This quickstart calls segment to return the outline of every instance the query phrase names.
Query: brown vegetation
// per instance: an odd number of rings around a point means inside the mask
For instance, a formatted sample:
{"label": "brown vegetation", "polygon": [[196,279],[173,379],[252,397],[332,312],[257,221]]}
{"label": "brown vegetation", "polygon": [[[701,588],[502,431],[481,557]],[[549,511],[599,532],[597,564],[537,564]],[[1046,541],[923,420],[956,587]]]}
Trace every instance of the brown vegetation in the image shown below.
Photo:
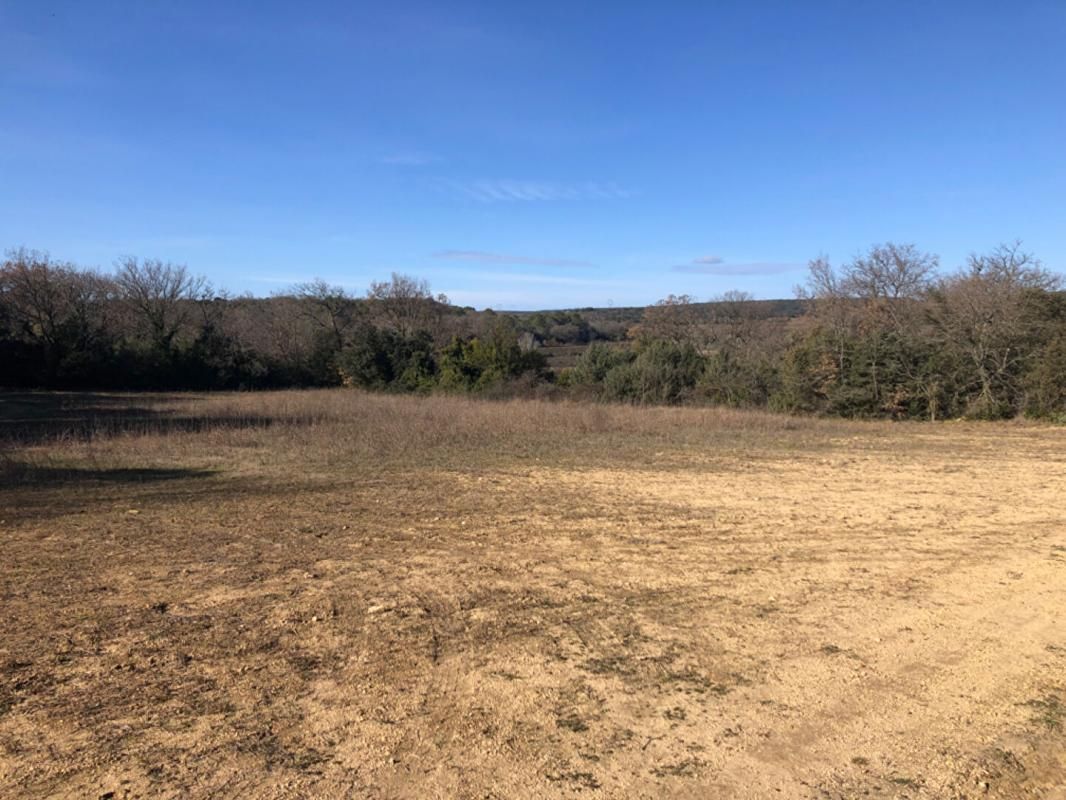
{"label": "brown vegetation", "polygon": [[221,395],[21,394],[0,397],[0,531],[5,547],[0,592],[0,796],[9,797],[823,797],[1050,797],[1064,781],[1066,542],[1061,490],[1066,481],[1066,430],[1017,422],[920,424],[804,419],[723,409],[661,408],[380,395],[330,390]]}
{"label": "brown vegetation", "polygon": [[647,404],[720,405],[857,418],[936,419],[948,417],[1066,419],[1066,297],[1059,277],[1016,241],[970,257],[964,269],[938,274],[939,259],[910,244],[879,244],[836,268],[823,256],[810,262],[808,280],[797,301],[756,301],[745,292],[729,291],[706,304],[675,294],[648,308],[498,313],[452,306],[424,280],[394,273],[389,281],[372,282],[363,298],[319,279],[292,287],[290,294],[263,299],[216,296],[207,282],[180,265],[126,257],[111,276],[84,271],[39,252],[17,249],[0,266],[0,384],[8,388],[152,390],[233,389],[346,386],[400,393],[471,393],[493,396],[561,397]]}

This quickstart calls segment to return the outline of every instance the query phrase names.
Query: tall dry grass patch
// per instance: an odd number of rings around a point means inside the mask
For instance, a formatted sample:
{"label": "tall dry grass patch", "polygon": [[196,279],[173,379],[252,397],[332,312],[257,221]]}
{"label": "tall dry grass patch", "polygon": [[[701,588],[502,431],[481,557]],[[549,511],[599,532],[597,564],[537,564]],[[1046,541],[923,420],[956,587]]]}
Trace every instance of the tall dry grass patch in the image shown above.
{"label": "tall dry grass patch", "polygon": [[107,395],[78,412],[77,396],[53,421],[34,419],[31,434],[20,438],[17,424],[6,419],[6,455],[0,456],[0,480],[16,480],[31,467],[107,469],[176,466],[249,474],[318,475],[396,467],[445,466],[455,468],[491,462],[527,459],[562,463],[605,462],[622,457],[640,459],[660,448],[734,453],[748,447],[813,448],[862,429],[869,435],[893,426],[889,423],[798,418],[764,412],[723,408],[644,407],[520,399],[493,401],[446,395],[421,396],[373,394],[344,389],[238,393],[147,395]]}

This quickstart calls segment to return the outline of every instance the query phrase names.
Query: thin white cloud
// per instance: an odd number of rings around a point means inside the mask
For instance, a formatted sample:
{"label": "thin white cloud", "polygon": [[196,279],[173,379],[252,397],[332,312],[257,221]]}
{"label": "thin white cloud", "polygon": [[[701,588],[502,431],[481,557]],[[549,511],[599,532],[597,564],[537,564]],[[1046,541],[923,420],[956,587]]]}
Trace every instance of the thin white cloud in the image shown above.
{"label": "thin white cloud", "polygon": [[476,280],[490,284],[494,282],[552,285],[593,286],[614,286],[618,283],[612,280],[590,279],[530,273],[510,273],[465,271],[454,273],[456,277]]}
{"label": "thin white cloud", "polygon": [[447,250],[434,253],[433,258],[457,261],[475,262],[489,264],[542,266],[551,267],[571,267],[592,268],[597,265],[587,261],[548,257],[535,257],[470,250]]}
{"label": "thin white cloud", "polygon": [[518,290],[512,289],[508,290],[494,289],[489,290],[455,288],[442,290],[453,304],[460,306],[468,306],[480,309],[490,308],[499,309],[526,309],[551,306],[557,297],[554,293],[531,293],[524,289]]}
{"label": "thin white cloud", "polygon": [[511,202],[541,202],[592,199],[627,199],[634,194],[612,182],[594,182],[572,183],[518,180],[494,180],[443,181],[444,187],[453,192],[486,203]]}
{"label": "thin white cloud", "polygon": [[730,263],[718,256],[708,256],[695,259],[687,264],[673,266],[672,271],[680,273],[727,277],[732,276],[752,276],[781,274],[799,271],[804,268],[804,264],[789,262],[752,262]]}
{"label": "thin white cloud", "polygon": [[[539,287],[526,285],[496,286],[488,288],[445,288],[443,291],[454,304],[484,308],[523,310],[573,308],[589,305],[588,290],[568,289],[564,287],[552,286]],[[607,305],[608,293],[599,304]]]}

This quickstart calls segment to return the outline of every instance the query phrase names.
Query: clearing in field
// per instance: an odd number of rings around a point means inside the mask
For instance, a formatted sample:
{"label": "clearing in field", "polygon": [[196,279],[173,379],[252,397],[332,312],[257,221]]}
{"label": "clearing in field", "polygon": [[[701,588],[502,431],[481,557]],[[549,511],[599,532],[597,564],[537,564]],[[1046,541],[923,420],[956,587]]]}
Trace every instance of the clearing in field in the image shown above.
{"label": "clearing in field", "polygon": [[717,410],[635,408],[381,396],[327,391],[205,396],[9,395],[0,399],[0,435],[6,439],[0,490],[0,797],[499,797],[820,797],[1062,797],[1066,771],[1066,429],[1023,424],[893,424],[809,420]]}

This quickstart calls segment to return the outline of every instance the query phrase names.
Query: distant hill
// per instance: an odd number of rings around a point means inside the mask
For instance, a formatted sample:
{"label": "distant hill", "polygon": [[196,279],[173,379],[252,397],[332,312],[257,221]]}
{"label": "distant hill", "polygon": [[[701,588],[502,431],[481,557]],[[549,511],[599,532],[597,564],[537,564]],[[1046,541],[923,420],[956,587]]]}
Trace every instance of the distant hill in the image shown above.
{"label": "distant hill", "polygon": [[[495,313],[508,316],[527,317],[538,315],[579,314],[593,324],[597,322],[618,322],[636,324],[642,319],[646,306],[621,306],[619,307],[589,307],[524,311],[499,311]],[[784,318],[789,319],[801,316],[807,311],[807,300],[793,299],[752,300],[745,305],[754,319]],[[715,316],[715,312],[720,310],[727,304],[718,302],[691,303],[692,309],[704,312],[709,319]]]}

